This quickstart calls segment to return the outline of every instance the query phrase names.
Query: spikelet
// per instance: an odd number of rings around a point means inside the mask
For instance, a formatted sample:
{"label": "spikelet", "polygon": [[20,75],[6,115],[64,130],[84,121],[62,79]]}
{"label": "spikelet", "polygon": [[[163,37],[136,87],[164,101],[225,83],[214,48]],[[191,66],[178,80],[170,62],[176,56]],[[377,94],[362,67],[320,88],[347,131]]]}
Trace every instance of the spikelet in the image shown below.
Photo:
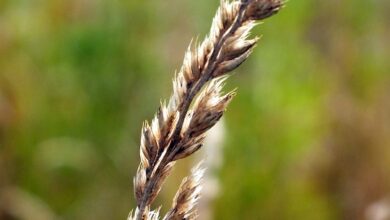
{"label": "spikelet", "polygon": [[221,38],[228,30],[236,18],[239,10],[240,3],[236,1],[232,3],[223,0],[213,20],[209,36],[199,45],[195,45],[194,49],[191,42],[185,54],[182,68],[173,81],[173,94],[169,102],[169,106],[173,109],[181,110],[182,104],[191,90],[201,78],[209,62],[209,58],[214,50],[215,45],[218,44]]}
{"label": "spikelet", "polygon": [[[221,93],[227,74],[243,63],[252,52],[259,38],[249,39],[250,30],[256,25],[256,21],[262,20],[278,12],[284,4],[279,0],[238,0],[231,2],[222,0],[213,20],[209,35],[200,43],[190,43],[184,57],[183,64],[179,72],[175,74],[173,81],[173,92],[167,105],[162,102],[150,126],[146,121],[141,131],[140,157],[141,161],[134,179],[134,191],[137,203],[137,208],[134,214],[136,220],[158,218],[158,212],[150,212],[150,206],[158,194],[165,179],[171,171],[175,161],[189,156],[201,148],[207,131],[218,122],[236,92],[224,94]],[[186,202],[181,199],[185,189],[176,197],[176,206],[185,209],[192,206],[180,204]],[[190,183],[185,182],[195,180],[191,177],[184,181],[182,187],[188,187]],[[180,213],[194,213],[189,210]],[[192,218],[190,214],[184,219]]]}
{"label": "spikelet", "polygon": [[226,77],[221,77],[219,78],[213,79],[199,95],[196,99],[192,110],[188,113],[184,122],[181,137],[182,135],[182,141],[178,144],[178,148],[180,148],[174,158],[176,160],[187,157],[192,154],[199,149],[202,145],[203,141],[205,137],[205,132],[215,125],[222,116],[227,106],[235,95],[235,92],[230,92],[224,95],[221,95],[221,91],[224,85],[224,81],[228,78]]}
{"label": "spikelet", "polygon": [[[151,178],[153,171],[156,171],[156,164],[160,162],[159,160],[164,153],[171,139],[171,136],[175,128],[179,114],[178,112],[171,111],[165,107],[165,104],[161,104],[155,117],[152,122],[152,126],[145,122],[142,129],[140,149],[140,155],[141,161],[134,179],[134,193],[136,198],[137,204],[140,204],[145,194],[145,189],[147,181]],[[152,202],[161,188],[161,184],[172,168],[174,163],[167,163],[161,168],[158,180],[159,185],[153,186],[155,187],[147,192],[150,194],[145,200]]]}
{"label": "spikelet", "polygon": [[[159,220],[159,216],[160,208],[158,209],[153,211],[149,211],[149,209],[146,209],[144,214],[142,218],[142,219],[147,220]],[[127,220],[135,220],[139,213],[139,211],[137,208],[133,216],[133,211],[130,212],[128,217]]]}
{"label": "spikelet", "polygon": [[200,162],[197,166],[192,169],[191,175],[183,179],[178,191],[175,196],[173,200],[173,205],[169,212],[168,212],[164,218],[164,220],[181,220],[185,219],[188,220],[197,218],[196,207],[195,207],[200,196],[200,192],[202,188],[201,185],[201,180],[204,173],[204,169],[200,168]]}
{"label": "spikelet", "polygon": [[147,204],[151,204],[153,201],[157,196],[161,189],[163,183],[171,171],[175,163],[176,162],[170,162],[164,166],[163,165],[161,170],[157,171],[156,176],[157,176],[154,187],[150,188],[150,190],[148,193],[148,198],[146,201]]}
{"label": "spikelet", "polygon": [[275,14],[283,7],[284,3],[280,0],[252,0],[254,1],[249,1],[249,5],[247,10],[246,11],[245,15],[245,19],[250,20],[262,20],[271,16]]}

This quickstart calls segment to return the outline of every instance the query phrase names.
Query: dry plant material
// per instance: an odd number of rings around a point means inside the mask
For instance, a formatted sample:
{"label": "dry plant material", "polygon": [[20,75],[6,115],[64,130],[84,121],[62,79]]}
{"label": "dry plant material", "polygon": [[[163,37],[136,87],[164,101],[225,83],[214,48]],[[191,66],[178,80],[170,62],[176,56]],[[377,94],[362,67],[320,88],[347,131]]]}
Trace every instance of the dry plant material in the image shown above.
{"label": "dry plant material", "polygon": [[[140,151],[141,161],[134,180],[134,188],[137,207],[134,213],[130,213],[128,220],[154,220],[159,218],[159,210],[151,211],[151,205],[161,189],[163,182],[170,172],[176,161],[189,156],[201,148],[206,132],[218,122],[235,93],[230,92],[224,95],[221,91],[228,73],[244,62],[251,53],[259,38],[248,39],[249,32],[257,24],[255,23],[276,14],[282,7],[284,3],[280,0],[239,0],[231,2],[222,0],[219,8],[213,20],[209,36],[200,44],[190,45],[185,55],[182,68],[176,75],[173,81],[173,93],[167,105],[162,103],[150,126],[146,121],[142,129]],[[175,197],[172,209],[165,215],[164,220],[196,219],[195,205],[199,196],[201,178],[203,170],[196,166],[190,176],[184,179]]]}

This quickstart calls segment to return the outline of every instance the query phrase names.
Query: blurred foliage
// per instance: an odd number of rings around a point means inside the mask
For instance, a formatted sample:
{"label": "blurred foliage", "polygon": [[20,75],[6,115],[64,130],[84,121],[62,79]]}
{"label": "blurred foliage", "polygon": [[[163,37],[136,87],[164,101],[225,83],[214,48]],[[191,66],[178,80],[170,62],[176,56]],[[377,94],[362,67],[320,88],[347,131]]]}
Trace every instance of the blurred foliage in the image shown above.
{"label": "blurred foliage", "polygon": [[[131,180],[139,160],[138,146],[140,129],[143,120],[152,118],[160,99],[169,97],[173,72],[179,68],[185,48],[192,37],[206,35],[218,2],[209,0],[185,1],[84,0],[52,1],[0,0],[0,219],[124,219],[134,206]],[[390,2],[386,0],[307,1],[292,0],[281,13],[256,28],[255,33],[265,35],[253,55],[230,79],[228,88],[239,87],[238,95],[227,111],[224,162],[217,175],[220,181],[220,192],[212,207],[214,219],[375,219],[371,207],[390,197],[390,61],[390,14]],[[169,208],[172,195],[164,192],[158,202]],[[188,165],[176,167],[180,175],[188,173]],[[180,180],[178,176],[174,186],[166,186],[174,191]]]}

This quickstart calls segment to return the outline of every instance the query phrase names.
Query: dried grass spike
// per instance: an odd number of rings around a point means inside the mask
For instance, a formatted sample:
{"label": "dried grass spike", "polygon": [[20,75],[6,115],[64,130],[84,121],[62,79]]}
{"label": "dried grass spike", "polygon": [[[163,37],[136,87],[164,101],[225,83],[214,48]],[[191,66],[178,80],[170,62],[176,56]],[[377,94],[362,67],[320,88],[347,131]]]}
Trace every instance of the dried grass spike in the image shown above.
{"label": "dried grass spike", "polygon": [[[225,78],[221,78],[244,62],[251,53],[257,42],[258,38],[248,39],[250,31],[256,24],[256,20],[261,20],[274,14],[283,6],[281,0],[237,0],[232,2],[221,0],[220,6],[213,21],[209,35],[199,44],[195,42],[193,48],[191,43],[184,57],[183,65],[173,80],[173,93],[169,100],[168,106],[162,103],[150,125],[144,123],[141,136],[140,153],[141,162],[134,180],[135,195],[137,202],[137,208],[134,214],[136,220],[158,219],[158,212],[150,212],[150,207],[160,190],[165,179],[169,174],[176,160],[187,157],[201,148],[206,132],[218,122],[235,93],[231,92],[224,95],[221,92]],[[192,219],[195,215],[192,209],[197,197],[198,180],[195,174],[184,181],[175,199],[174,207],[166,219]]]}

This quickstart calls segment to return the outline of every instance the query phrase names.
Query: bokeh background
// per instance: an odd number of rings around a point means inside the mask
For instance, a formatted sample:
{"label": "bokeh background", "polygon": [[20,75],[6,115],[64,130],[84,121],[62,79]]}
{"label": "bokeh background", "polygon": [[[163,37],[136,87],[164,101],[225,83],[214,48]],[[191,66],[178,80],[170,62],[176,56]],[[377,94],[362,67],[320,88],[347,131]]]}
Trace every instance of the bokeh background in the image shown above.
{"label": "bokeh background", "polygon": [[[192,37],[202,38],[208,30],[219,0],[167,0],[163,1],[109,0],[0,0],[0,220],[91,219],[125,219],[130,210],[135,207],[131,180],[139,161],[138,151],[140,131],[143,120],[152,118],[160,100],[169,97],[174,70],[180,68],[184,51]],[[204,156],[213,164],[205,188],[208,197],[207,205],[202,205],[201,211],[208,214],[203,219],[240,219],[381,220],[390,220],[390,0],[337,0],[317,1],[291,0],[279,14],[253,30],[256,35],[263,35],[261,42],[247,62],[240,67],[229,80],[226,90],[238,87],[238,95],[231,104],[218,131],[210,134],[215,140],[208,141],[219,150],[204,150],[191,159],[179,163],[155,204],[163,205],[162,211],[167,210],[182,177],[189,173],[189,168]]]}

